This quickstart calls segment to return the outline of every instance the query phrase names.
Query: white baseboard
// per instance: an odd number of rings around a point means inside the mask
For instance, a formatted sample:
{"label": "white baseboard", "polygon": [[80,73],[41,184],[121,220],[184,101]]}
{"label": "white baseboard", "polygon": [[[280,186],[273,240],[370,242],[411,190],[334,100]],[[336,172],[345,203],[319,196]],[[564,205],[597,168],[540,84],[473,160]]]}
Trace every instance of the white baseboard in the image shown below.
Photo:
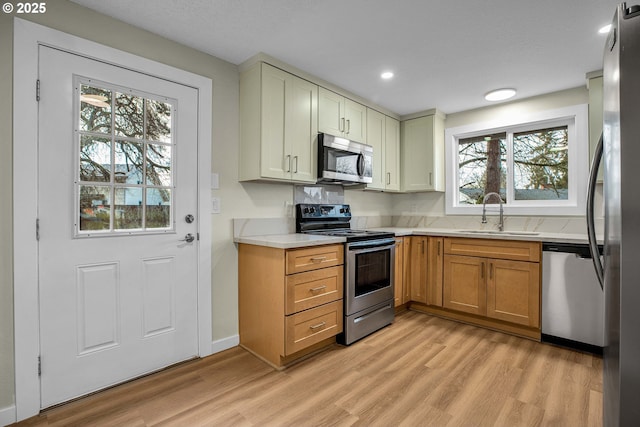
{"label": "white baseboard", "polygon": [[16,410],[15,405],[13,405],[8,407],[2,408],[0,410],[0,426],[4,426],[15,423],[16,421]]}
{"label": "white baseboard", "polygon": [[235,347],[239,345],[239,335],[235,335],[228,337],[213,341],[211,346],[212,354],[216,353]]}

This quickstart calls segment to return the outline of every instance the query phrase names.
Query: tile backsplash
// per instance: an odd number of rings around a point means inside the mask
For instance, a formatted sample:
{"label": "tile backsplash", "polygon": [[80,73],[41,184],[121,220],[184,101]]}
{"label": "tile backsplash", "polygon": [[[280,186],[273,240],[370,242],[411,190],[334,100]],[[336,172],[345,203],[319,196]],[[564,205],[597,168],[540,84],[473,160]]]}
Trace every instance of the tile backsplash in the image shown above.
{"label": "tile backsplash", "polygon": [[322,203],[331,204],[344,204],[344,188],[340,185],[296,185],[294,188],[294,204],[305,203],[324,204]]}

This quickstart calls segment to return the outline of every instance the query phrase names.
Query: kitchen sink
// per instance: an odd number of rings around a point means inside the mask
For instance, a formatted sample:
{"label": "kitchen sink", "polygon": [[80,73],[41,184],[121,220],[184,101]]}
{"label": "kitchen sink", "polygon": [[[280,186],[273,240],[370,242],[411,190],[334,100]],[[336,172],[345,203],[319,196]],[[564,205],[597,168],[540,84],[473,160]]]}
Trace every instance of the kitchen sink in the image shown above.
{"label": "kitchen sink", "polygon": [[458,230],[462,233],[482,234],[499,235],[527,236],[534,236],[539,234],[538,232],[516,231],[508,231],[486,230]]}

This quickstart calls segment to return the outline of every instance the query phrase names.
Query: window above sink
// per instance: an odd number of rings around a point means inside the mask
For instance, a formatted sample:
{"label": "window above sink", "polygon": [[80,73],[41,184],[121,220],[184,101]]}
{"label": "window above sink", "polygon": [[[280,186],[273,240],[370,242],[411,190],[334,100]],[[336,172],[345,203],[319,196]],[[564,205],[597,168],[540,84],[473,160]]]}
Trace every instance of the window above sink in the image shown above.
{"label": "window above sink", "polygon": [[[491,192],[499,193],[504,202],[504,214],[509,215],[582,215],[585,208],[586,185],[588,173],[588,139],[587,104],[532,114],[515,115],[504,119],[446,129],[445,135],[446,151],[446,214],[481,215],[483,196]],[[487,213],[491,215],[498,213],[498,208],[488,208]],[[487,204],[497,204],[497,198],[493,198]]]}

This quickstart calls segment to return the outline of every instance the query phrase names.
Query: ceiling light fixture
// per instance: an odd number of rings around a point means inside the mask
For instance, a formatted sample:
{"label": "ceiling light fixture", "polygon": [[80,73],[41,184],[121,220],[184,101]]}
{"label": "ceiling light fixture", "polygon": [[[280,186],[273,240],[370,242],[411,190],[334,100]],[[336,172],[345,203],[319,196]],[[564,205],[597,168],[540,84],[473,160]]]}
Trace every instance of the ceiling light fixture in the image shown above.
{"label": "ceiling light fixture", "polygon": [[601,28],[600,28],[598,32],[601,34],[605,34],[609,33],[612,27],[612,25],[610,24],[605,26]]}
{"label": "ceiling light fixture", "polygon": [[516,90],[512,88],[503,88],[501,89],[493,90],[484,95],[487,101],[500,101],[508,99],[516,95]]}
{"label": "ceiling light fixture", "polygon": [[394,73],[390,71],[386,71],[381,74],[381,78],[387,80],[391,79],[394,75]]}

